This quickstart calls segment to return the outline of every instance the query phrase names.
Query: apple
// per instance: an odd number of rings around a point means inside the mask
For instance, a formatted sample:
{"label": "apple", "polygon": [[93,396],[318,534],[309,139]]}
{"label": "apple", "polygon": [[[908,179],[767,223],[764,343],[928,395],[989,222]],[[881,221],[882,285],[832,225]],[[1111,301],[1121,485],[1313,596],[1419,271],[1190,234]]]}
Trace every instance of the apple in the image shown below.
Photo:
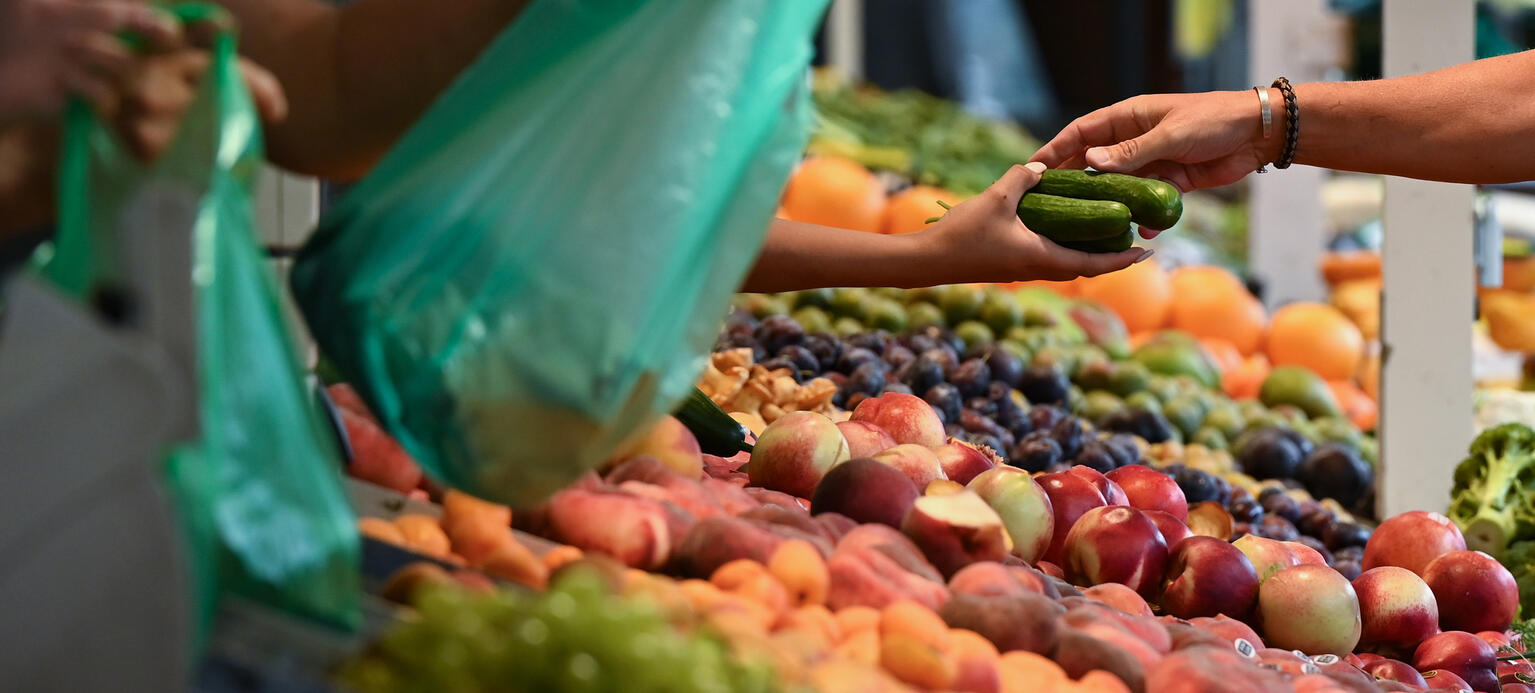
{"label": "apple", "polygon": [[1431,561],[1422,575],[1439,604],[1439,625],[1446,630],[1481,631],[1506,631],[1519,611],[1518,586],[1509,570],[1488,554],[1478,551],[1451,551]]}
{"label": "apple", "polygon": [[1453,691],[1457,693],[1467,693],[1473,691],[1473,687],[1463,678],[1451,671],[1443,669],[1421,671],[1422,676],[1430,691]]}
{"label": "apple", "polygon": [[1301,564],[1294,552],[1282,542],[1248,534],[1231,543],[1248,558],[1257,572],[1260,582],[1265,581],[1281,570]]}
{"label": "apple", "polygon": [[829,417],[813,412],[797,411],[784,414],[767,427],[755,445],[747,469],[750,484],[804,498],[810,497],[823,476],[832,468],[849,459],[849,444]]}
{"label": "apple", "polygon": [[1105,506],[1092,509],[1083,514],[1072,527],[1065,540],[1066,570],[1071,580],[1079,584],[1098,584],[1116,582],[1131,588],[1149,600],[1157,599],[1167,559],[1167,546],[1155,524],[1140,511],[1130,506]]}
{"label": "apple", "polygon": [[952,576],[962,568],[977,561],[1002,561],[1012,549],[1012,543],[1000,517],[974,492],[968,490],[948,495],[924,496],[916,500],[904,519],[900,528],[921,550],[931,563],[946,577]]}
{"label": "apple", "polygon": [[1400,660],[1381,658],[1365,664],[1361,669],[1376,679],[1393,681],[1427,688],[1427,684],[1421,674],[1409,664]]}
{"label": "apple", "polygon": [[978,475],[999,465],[1001,461],[993,453],[989,454],[973,445],[950,437],[945,444],[933,450],[946,477],[961,484],[967,484]]}
{"label": "apple", "polygon": [[1187,499],[1181,488],[1172,477],[1159,471],[1143,465],[1135,464],[1114,469],[1106,475],[1107,480],[1114,482],[1124,491],[1129,505],[1144,510],[1158,510],[1168,513],[1184,522],[1187,518]]}
{"label": "apple", "polygon": [[1352,583],[1359,601],[1363,626],[1361,644],[1367,648],[1394,651],[1411,651],[1427,638],[1439,632],[1439,609],[1434,595],[1424,580],[1407,569],[1393,566],[1381,566],[1364,572]]}
{"label": "apple", "polygon": [[1044,560],[1059,566],[1064,564],[1063,556],[1066,536],[1079,518],[1089,510],[1107,505],[1101,491],[1093,482],[1081,476],[1063,472],[1040,475],[1035,479],[1048,496],[1054,516],[1054,527],[1052,540],[1045,554]]}
{"label": "apple", "polygon": [[930,449],[914,444],[901,444],[874,455],[872,459],[891,466],[903,472],[917,488],[924,489],[933,481],[946,478],[937,458]]}
{"label": "apple", "polygon": [[1157,527],[1169,549],[1176,547],[1179,542],[1194,535],[1186,523],[1169,513],[1158,510],[1141,510]]}
{"label": "apple", "polygon": [[1043,488],[1027,473],[1014,467],[1001,466],[983,472],[971,479],[967,486],[988,504],[1001,518],[1013,544],[1012,554],[1032,564],[1043,557],[1055,534],[1055,514],[1050,498]]}
{"label": "apple", "polygon": [[1362,568],[1366,570],[1385,565],[1405,568],[1421,576],[1431,561],[1449,552],[1466,550],[1466,543],[1459,529],[1446,517],[1440,513],[1423,511],[1410,511],[1387,519],[1370,535],[1362,559]]}
{"label": "apple", "polygon": [[1359,603],[1351,583],[1336,571],[1325,565],[1302,564],[1284,568],[1260,584],[1257,609],[1268,643],[1274,647],[1303,651],[1309,654],[1332,654],[1345,655],[1353,651],[1361,636],[1361,620]]}
{"label": "apple", "polygon": [[1065,471],[1090,482],[1099,490],[1107,505],[1129,505],[1128,497],[1120,486],[1100,472],[1087,466],[1075,465]]}
{"label": "apple", "polygon": [[898,469],[869,458],[855,458],[834,467],[820,481],[811,497],[811,514],[835,513],[846,516],[859,523],[878,523],[897,528],[920,493],[908,477]]}
{"label": "apple", "polygon": [[1166,567],[1161,605],[1166,612],[1181,618],[1212,617],[1221,614],[1237,619],[1245,619],[1251,612],[1257,598],[1259,583],[1257,573],[1252,563],[1242,551],[1226,541],[1210,537],[1190,537],[1178,543],[1171,551]]}
{"label": "apple", "polygon": [[1459,631],[1446,631],[1430,637],[1418,646],[1414,654],[1413,663],[1418,670],[1424,672],[1431,686],[1442,687],[1443,683],[1428,676],[1427,672],[1435,670],[1450,671],[1465,681],[1475,691],[1498,691],[1498,683],[1495,671],[1496,665],[1496,652],[1490,644],[1470,633]]}
{"label": "apple", "polygon": [[837,421],[836,426],[848,442],[851,458],[866,458],[893,447],[897,444],[891,436],[881,428],[865,421]]}
{"label": "apple", "polygon": [[870,423],[884,430],[899,444],[914,444],[932,448],[943,445],[946,437],[943,424],[938,415],[926,401],[914,395],[901,393],[888,393],[881,396],[864,399],[855,408],[849,420]]}

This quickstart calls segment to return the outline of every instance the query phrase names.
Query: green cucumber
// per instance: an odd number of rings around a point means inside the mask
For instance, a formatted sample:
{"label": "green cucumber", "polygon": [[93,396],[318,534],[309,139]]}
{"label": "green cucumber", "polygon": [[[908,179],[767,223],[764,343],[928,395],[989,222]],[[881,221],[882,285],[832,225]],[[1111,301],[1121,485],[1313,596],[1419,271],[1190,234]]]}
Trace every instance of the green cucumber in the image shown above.
{"label": "green cucumber", "polygon": [[1093,172],[1071,169],[1053,169],[1043,172],[1039,183],[1030,192],[1088,200],[1111,200],[1123,203],[1130,209],[1132,221],[1143,227],[1156,230],[1168,229],[1180,219],[1183,209],[1181,195],[1176,187],[1164,181],[1114,173]]}
{"label": "green cucumber", "polygon": [[730,416],[705,394],[695,387],[688,399],[673,413],[694,436],[699,443],[702,452],[723,457],[730,457],[742,451],[750,452],[754,447],[746,442],[744,427]]}
{"label": "green cucumber", "polygon": [[1122,234],[1113,237],[1086,241],[1065,242],[1059,244],[1071,249],[1092,253],[1114,253],[1123,251],[1132,247],[1134,242],[1134,232],[1127,228]]}
{"label": "green cucumber", "polygon": [[1120,202],[1076,199],[1036,193],[1029,193],[1024,195],[1018,206],[1018,216],[1028,228],[1058,243],[1088,241],[1115,237],[1129,231],[1131,212],[1127,206]]}

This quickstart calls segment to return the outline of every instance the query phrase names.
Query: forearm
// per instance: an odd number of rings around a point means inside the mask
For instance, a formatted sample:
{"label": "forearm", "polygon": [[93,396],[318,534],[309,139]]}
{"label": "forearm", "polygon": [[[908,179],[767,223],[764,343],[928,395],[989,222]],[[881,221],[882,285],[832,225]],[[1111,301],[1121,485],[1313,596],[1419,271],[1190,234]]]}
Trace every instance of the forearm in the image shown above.
{"label": "forearm", "polygon": [[58,132],[56,128],[44,126],[20,126],[0,130],[0,239],[41,227],[51,222],[55,215],[54,164],[57,158]]}
{"label": "forearm", "polygon": [[527,4],[527,0],[461,0],[442,6],[411,0],[361,0],[340,8],[313,0],[221,0],[240,20],[242,53],[274,72],[285,88],[291,108],[285,123],[268,130],[268,154],[274,162],[291,170],[338,179],[353,179],[363,175]]}
{"label": "forearm", "polygon": [[761,253],[741,289],[747,292],[774,292],[826,287],[872,287],[883,286],[909,288],[957,281],[943,253],[930,252],[927,234],[886,235],[819,226],[775,218]]}
{"label": "forearm", "polygon": [[1301,84],[1295,87],[1301,119],[1296,162],[1319,167],[1466,183],[1500,183],[1535,179],[1535,82],[1528,77],[1535,73],[1535,50],[1478,61],[1424,74],[1369,82]]}

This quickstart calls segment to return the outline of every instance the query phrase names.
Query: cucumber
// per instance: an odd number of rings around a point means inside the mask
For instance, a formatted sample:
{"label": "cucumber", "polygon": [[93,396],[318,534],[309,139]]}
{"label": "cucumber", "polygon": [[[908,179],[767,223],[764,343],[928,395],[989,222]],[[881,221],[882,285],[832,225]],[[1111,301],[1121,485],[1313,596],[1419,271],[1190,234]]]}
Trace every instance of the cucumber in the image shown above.
{"label": "cucumber", "polygon": [[1018,207],[1018,216],[1028,228],[1058,243],[1086,241],[1115,237],[1129,231],[1131,212],[1122,202],[1077,199],[1029,192],[1023,196]]}
{"label": "cucumber", "polygon": [[1127,228],[1122,234],[1108,238],[1084,241],[1066,242],[1060,244],[1065,247],[1089,253],[1114,253],[1123,251],[1132,247],[1134,242],[1134,232]]}
{"label": "cucumber", "polygon": [[723,457],[730,457],[741,451],[751,452],[753,446],[746,442],[744,427],[725,412],[710,398],[695,387],[693,392],[674,414],[694,436],[699,443],[702,452]]}
{"label": "cucumber", "polygon": [[1044,172],[1039,182],[1030,192],[1089,200],[1111,200],[1123,203],[1130,209],[1132,221],[1144,227],[1157,230],[1169,229],[1180,219],[1183,208],[1181,195],[1176,187],[1163,181],[1114,173],[1091,172],[1071,169],[1052,169]]}

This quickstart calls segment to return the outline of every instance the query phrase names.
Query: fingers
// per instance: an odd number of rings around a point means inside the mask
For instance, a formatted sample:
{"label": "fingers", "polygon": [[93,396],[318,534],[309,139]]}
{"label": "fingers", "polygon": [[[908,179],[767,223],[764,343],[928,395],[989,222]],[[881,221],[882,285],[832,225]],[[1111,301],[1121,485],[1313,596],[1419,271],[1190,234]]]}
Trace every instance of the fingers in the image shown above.
{"label": "fingers", "polygon": [[1096,169],[1103,171],[1125,172],[1143,168],[1155,162],[1170,158],[1173,142],[1169,129],[1159,125],[1144,134],[1108,145],[1090,147],[1085,153],[1086,162]]}
{"label": "fingers", "polygon": [[103,33],[84,33],[72,40],[69,50],[75,61],[95,73],[114,81],[126,78],[132,72],[135,58],[127,47],[114,37]]}
{"label": "fingers", "polygon": [[1090,253],[1069,249],[1047,241],[1046,246],[1047,260],[1051,268],[1044,278],[1054,280],[1068,280],[1080,277],[1090,277],[1120,270],[1151,257],[1154,251],[1143,248],[1133,248],[1117,253]]}
{"label": "fingers", "polygon": [[164,13],[142,3],[113,0],[101,0],[93,2],[73,2],[62,4],[60,22],[91,32],[111,35],[120,32],[130,32],[138,35],[152,46],[174,43],[179,33],[177,23]]}
{"label": "fingers", "polygon": [[1019,202],[1024,194],[1038,183],[1040,176],[1046,167],[1043,163],[1033,162],[1026,165],[1014,165],[1000,178],[994,183],[988,191],[999,196],[1008,209],[1016,209]]}
{"label": "fingers", "polygon": [[81,65],[71,65],[65,67],[60,74],[64,87],[90,105],[97,113],[107,115],[115,113],[117,104],[117,91],[113,81]]}
{"label": "fingers", "polygon": [[1145,129],[1138,124],[1136,100],[1130,99],[1091,112],[1072,121],[1038,151],[1030,160],[1042,162],[1051,168],[1064,167],[1081,168],[1087,164],[1083,154],[1091,148],[1115,143],[1144,133]]}
{"label": "fingers", "polygon": [[269,124],[276,124],[285,120],[288,112],[288,106],[285,95],[278,80],[270,72],[250,61],[241,58],[240,67],[251,93],[254,103],[263,122]]}

